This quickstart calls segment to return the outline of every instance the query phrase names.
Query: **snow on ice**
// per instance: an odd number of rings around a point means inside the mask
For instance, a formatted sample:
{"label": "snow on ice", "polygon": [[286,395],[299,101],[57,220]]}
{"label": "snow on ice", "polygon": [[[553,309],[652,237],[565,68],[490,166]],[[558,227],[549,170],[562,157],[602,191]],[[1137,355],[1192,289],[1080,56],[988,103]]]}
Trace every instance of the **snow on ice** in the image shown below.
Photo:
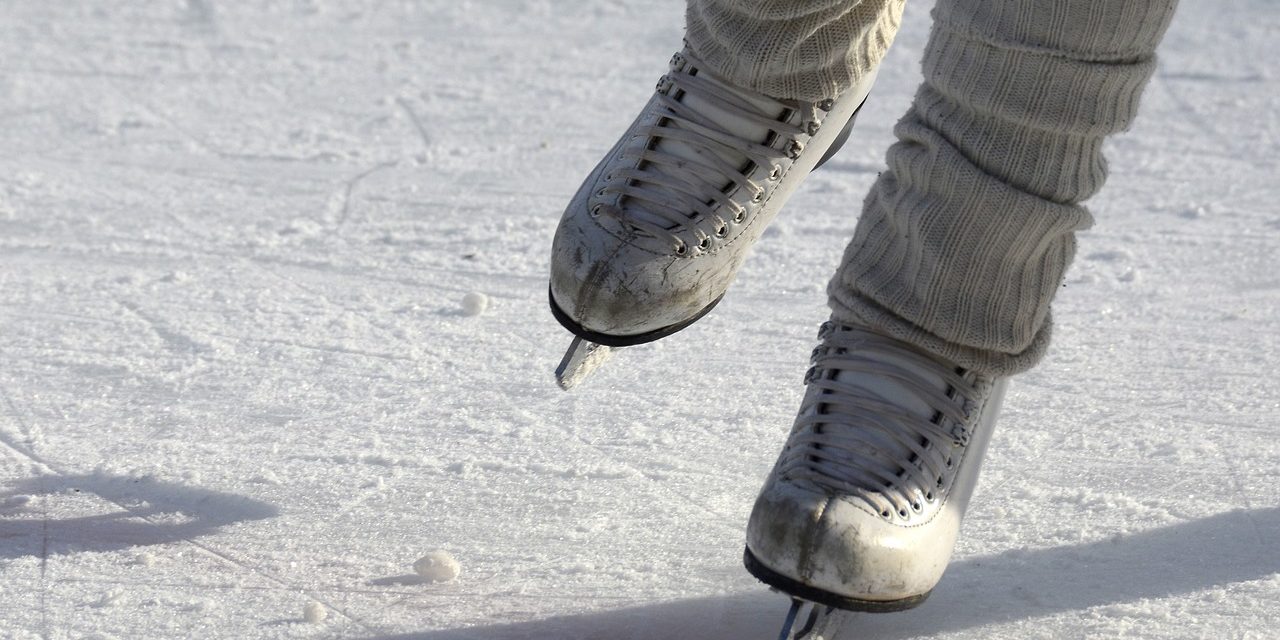
{"label": "snow on ice", "polygon": [[482,314],[488,309],[490,302],[488,296],[482,293],[476,292],[470,292],[465,295],[462,300],[462,308],[465,314],[469,316],[477,316]]}
{"label": "snow on ice", "polygon": [[461,565],[448,551],[438,550],[429,553],[415,561],[413,565],[414,572],[428,582],[449,582],[457,579],[461,571]]}
{"label": "snow on ice", "polygon": [[[630,348],[569,395],[558,390],[551,375],[570,339],[546,309],[548,245],[565,202],[646,100],[681,40],[682,0],[391,2],[372,0],[129,2],[0,2],[0,637],[33,638],[601,638],[741,640],[771,637],[787,605],[741,570],[742,526],[795,414],[815,330],[826,315],[824,288],[918,82],[931,2],[914,0],[848,145],[794,197],[714,314],[656,344]],[[1280,438],[1276,438],[1280,351],[1280,78],[1273,69],[1280,14],[1271,0],[1182,2],[1134,129],[1108,142],[1110,182],[1089,204],[1096,218],[1054,308],[1054,345],[1042,366],[1015,379],[952,565],[929,602],[910,613],[854,618],[841,639],[1269,638],[1280,625]],[[412,559],[438,544],[466,560],[466,589],[405,573]],[[431,576],[457,576],[457,561],[428,565]]]}
{"label": "snow on ice", "polygon": [[325,621],[328,616],[328,612],[324,605],[314,601],[306,604],[303,610],[303,620],[308,623],[317,624]]}

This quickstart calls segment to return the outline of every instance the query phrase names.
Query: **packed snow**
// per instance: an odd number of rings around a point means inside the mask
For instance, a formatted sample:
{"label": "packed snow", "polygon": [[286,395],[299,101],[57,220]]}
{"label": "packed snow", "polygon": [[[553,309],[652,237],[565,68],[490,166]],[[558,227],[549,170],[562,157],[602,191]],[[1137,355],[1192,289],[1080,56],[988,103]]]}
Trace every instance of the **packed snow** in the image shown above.
{"label": "packed snow", "polygon": [[327,619],[328,615],[327,609],[320,603],[312,601],[307,603],[303,610],[303,618],[306,623],[319,624],[323,622]]}
{"label": "packed snow", "polygon": [[457,579],[461,571],[461,564],[448,551],[438,550],[429,553],[415,561],[413,565],[414,572],[428,582],[447,582]]}
{"label": "packed snow", "polygon": [[469,316],[476,316],[480,315],[486,311],[490,303],[488,296],[479,292],[469,292],[462,299],[461,306],[464,313]]}
{"label": "packed snow", "polygon": [[[689,329],[655,344],[626,349],[571,394],[558,390],[551,375],[570,339],[545,308],[549,242],[564,203],[646,99],[681,37],[681,0],[504,0],[440,2],[368,0],[0,2],[0,638],[773,639],[787,605],[741,570],[742,531],[751,502],[793,419],[817,325],[826,317],[824,288],[918,80],[931,3],[910,2],[903,28],[848,146],[793,198],[718,310]],[[1108,144],[1112,175],[1055,308],[1055,343],[1043,366],[1015,380],[952,567],[928,603],[910,613],[849,616],[842,638],[1271,637],[1280,625],[1280,380],[1280,78],[1275,63],[1280,14],[1271,0],[1185,1],[1166,41],[1136,127]],[[454,581],[435,582],[407,572],[426,549],[448,549],[466,565]]]}

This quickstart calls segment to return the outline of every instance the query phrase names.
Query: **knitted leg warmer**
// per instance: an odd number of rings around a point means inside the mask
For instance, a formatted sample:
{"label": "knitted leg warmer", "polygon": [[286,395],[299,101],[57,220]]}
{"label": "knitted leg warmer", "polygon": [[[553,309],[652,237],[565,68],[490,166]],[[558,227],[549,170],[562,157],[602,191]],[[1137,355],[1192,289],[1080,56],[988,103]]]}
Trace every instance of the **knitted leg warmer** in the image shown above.
{"label": "knitted leg warmer", "polygon": [[851,86],[878,65],[890,46],[899,26],[905,0],[688,0],[686,42],[692,52],[718,74],[737,84],[774,97],[816,101],[831,97]]}
{"label": "knitted leg warmer", "polygon": [[866,198],[854,238],[828,291],[835,319],[866,324],[965,366],[993,375],[1008,375],[1034,366],[1047,348],[1051,325],[1049,307],[1075,251],[1075,232],[1092,224],[1091,214],[1079,203],[1095,193],[1105,181],[1106,165],[1100,149],[1105,136],[1126,129],[1136,114],[1139,96],[1154,70],[1154,51],[1172,16],[1177,0],[939,0],[923,63],[924,79],[911,108],[894,130],[899,140],[887,153],[888,166]]}

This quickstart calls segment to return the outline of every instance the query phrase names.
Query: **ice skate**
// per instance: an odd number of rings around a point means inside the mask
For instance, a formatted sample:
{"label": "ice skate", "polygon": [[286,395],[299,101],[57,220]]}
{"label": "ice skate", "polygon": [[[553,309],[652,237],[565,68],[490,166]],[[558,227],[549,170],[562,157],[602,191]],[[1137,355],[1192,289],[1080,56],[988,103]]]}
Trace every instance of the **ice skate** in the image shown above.
{"label": "ice skate", "polygon": [[[839,149],[874,79],[874,73],[834,99],[816,103],[777,99],[735,86],[707,71],[692,54],[676,53],[650,101],[623,136],[587,178],[564,213],[553,241],[549,295],[552,313],[568,330],[587,342],[612,347],[640,344],[668,336],[701,318],[721,299],[753,244],[806,175]],[[587,366],[574,369],[578,381],[595,367]]]}
{"label": "ice skate", "polygon": [[825,323],[806,379],[808,390],[792,432],[753,509],[748,526],[745,562],[748,570],[765,583],[796,598],[839,609],[880,612],[909,609],[923,602],[940,578],[950,558],[964,512],[975,486],[983,454],[989,441],[1007,382],[963,369],[894,339],[863,328]]}

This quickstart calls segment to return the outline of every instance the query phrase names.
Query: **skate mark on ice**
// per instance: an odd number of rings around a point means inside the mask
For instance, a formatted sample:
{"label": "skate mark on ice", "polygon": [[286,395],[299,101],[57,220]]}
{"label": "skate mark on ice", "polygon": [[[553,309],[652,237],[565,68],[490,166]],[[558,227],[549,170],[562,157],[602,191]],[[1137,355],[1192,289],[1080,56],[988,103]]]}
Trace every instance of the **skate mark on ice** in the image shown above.
{"label": "skate mark on ice", "polygon": [[[608,449],[587,440],[575,430],[568,428],[561,430],[576,442],[617,466],[626,469],[643,478],[652,486],[660,485],[661,481],[650,474],[646,473],[635,465],[612,454]],[[718,511],[707,504],[690,496],[683,492],[671,489],[669,493],[701,511],[713,516],[716,522],[736,532],[742,531],[742,524],[736,520]],[[582,423],[582,417],[578,407],[579,403],[577,398],[571,398],[572,407],[570,410],[574,423]]]}
{"label": "skate mark on ice", "polygon": [[[99,577],[87,578],[70,576],[59,578],[59,584],[79,584],[104,586],[161,588],[177,590],[197,588],[202,591],[252,592],[298,594],[297,590],[291,587],[271,585],[194,584],[165,581],[112,579]],[[349,595],[373,595],[377,596],[400,595],[421,595],[421,591],[394,591],[383,589],[363,589],[340,585],[317,585],[310,588],[315,592]],[[626,600],[620,596],[617,600]]]}
{"label": "skate mark on ice", "polygon": [[1268,79],[1262,74],[1257,72],[1245,74],[1233,75],[1217,73],[1191,72],[1163,71],[1160,76],[1168,80],[1229,84],[1230,83],[1253,83],[1263,82]]}
{"label": "skate mark on ice", "polygon": [[1185,119],[1203,134],[1202,140],[1219,141],[1224,157],[1230,158],[1251,157],[1249,153],[1243,153],[1234,142],[1238,138],[1226,134],[1199,110],[1175,88],[1164,73],[1160,72],[1156,76],[1157,84],[1176,106]]}
{"label": "skate mark on ice", "polygon": [[[434,584],[431,580],[415,574],[405,574],[401,575],[391,576],[369,580],[365,583],[370,586],[421,586]],[[421,595],[420,593],[405,593],[404,595],[412,596]],[[380,591],[377,593],[390,593]]]}
{"label": "skate mark on ice", "polygon": [[277,154],[260,154],[231,151],[219,147],[180,123],[175,118],[146,100],[121,87],[113,80],[120,79],[154,82],[154,75],[125,74],[104,70],[79,51],[62,46],[60,50],[66,60],[77,60],[84,70],[63,70],[60,75],[106,80],[106,87],[117,96],[163,123],[175,133],[209,155],[222,160],[235,161],[260,161],[298,163],[330,162],[336,158],[334,154],[324,152],[305,157],[289,156]]}
{"label": "skate mark on ice", "polygon": [[0,395],[5,402],[5,407],[10,418],[17,427],[20,438],[16,438],[4,428],[0,428],[0,442],[23,457],[30,460],[47,472],[53,473],[51,467],[37,454],[32,446],[33,433],[30,425],[19,410],[8,391],[0,386]]}
{"label": "skate mark on ice", "polygon": [[349,219],[355,191],[364,180],[377,173],[394,167],[398,165],[398,161],[383,161],[345,180],[339,194],[335,194],[335,198],[338,202],[336,214],[337,218],[334,229],[340,230],[346,227]]}
{"label": "skate mark on ice", "polygon": [[167,323],[145,311],[135,303],[121,299],[116,299],[117,304],[134,316],[144,322],[152,332],[169,346],[171,350],[179,353],[194,354],[210,350],[210,346],[180,332],[170,328]]}
{"label": "skate mark on ice", "polygon": [[1226,460],[1226,467],[1233,486],[1234,491],[1245,508],[1244,512],[1252,528],[1253,537],[1259,548],[1265,551],[1266,541],[1262,528],[1253,514],[1254,506],[1246,490],[1246,485],[1240,473],[1238,465],[1229,452],[1234,451],[1233,443],[1227,440],[1227,432],[1214,430],[1220,451],[1227,452],[1224,456]]}
{"label": "skate mark on ice", "polygon": [[331,354],[341,354],[388,361],[417,362],[412,356],[403,356],[387,353],[383,353],[350,348],[333,345],[318,345],[276,338],[254,338],[216,333],[214,335],[244,342],[276,345]]}
{"label": "skate mark on ice", "polygon": [[432,139],[415,110],[412,107],[404,97],[396,97],[396,104],[402,109],[423,144],[424,150],[429,152],[433,146]]}
{"label": "skate mark on ice", "polygon": [[[40,529],[39,568],[38,580],[41,638],[50,638],[47,599],[49,588],[47,577],[49,550],[49,516],[47,504],[41,503]],[[24,445],[8,433],[6,429],[0,427],[0,442],[21,456],[31,461],[44,470],[51,471],[51,467],[28,445]],[[31,436],[31,426],[22,415],[8,391],[0,386],[0,396],[3,396],[10,419],[17,425],[19,433],[30,442]],[[32,481],[41,491],[45,491],[45,476],[41,475]],[[2,548],[0,548],[0,557],[4,557]],[[25,493],[17,490],[16,494]],[[17,534],[20,539],[23,534]]]}

